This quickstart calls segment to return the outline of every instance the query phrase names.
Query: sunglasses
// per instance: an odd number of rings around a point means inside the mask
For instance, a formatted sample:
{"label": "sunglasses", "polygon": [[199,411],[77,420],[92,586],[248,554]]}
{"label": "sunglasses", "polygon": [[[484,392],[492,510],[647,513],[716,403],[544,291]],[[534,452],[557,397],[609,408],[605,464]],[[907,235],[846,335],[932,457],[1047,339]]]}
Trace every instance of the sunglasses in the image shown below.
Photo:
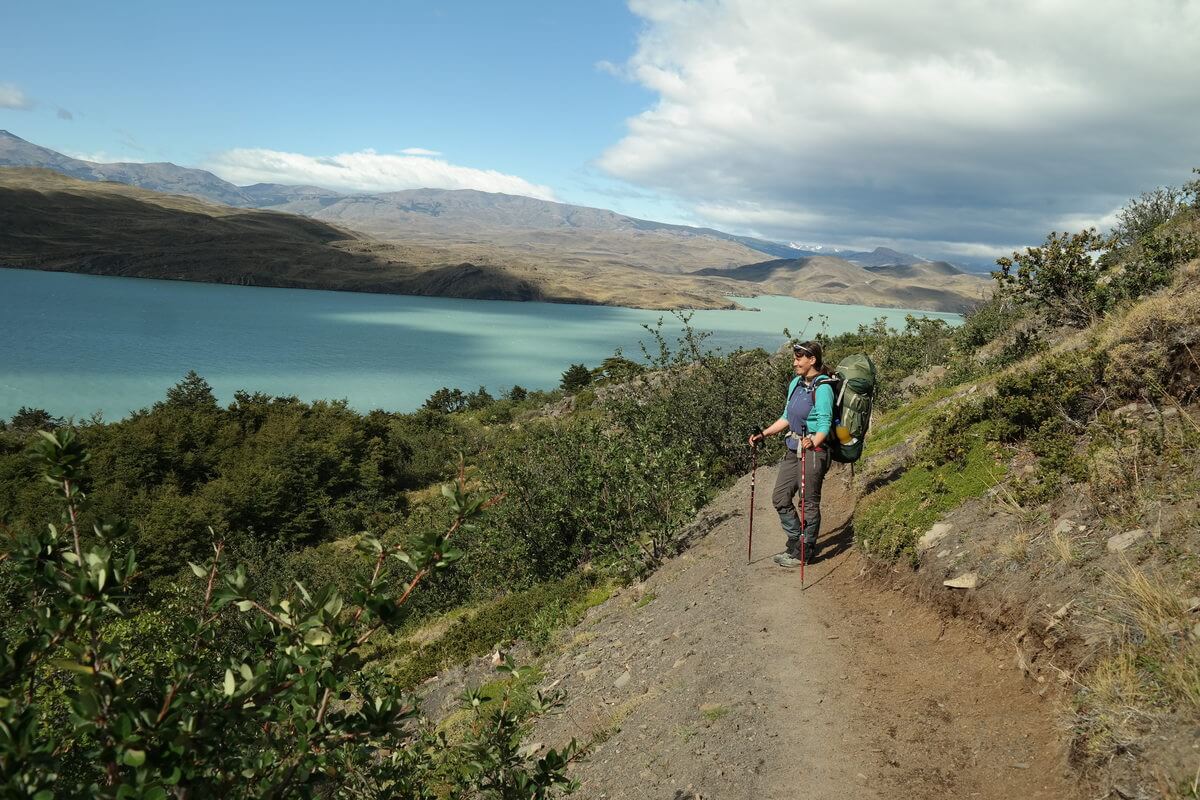
{"label": "sunglasses", "polygon": [[798,346],[794,346],[793,351],[795,356],[800,356],[815,357],[813,353],[806,348]]}

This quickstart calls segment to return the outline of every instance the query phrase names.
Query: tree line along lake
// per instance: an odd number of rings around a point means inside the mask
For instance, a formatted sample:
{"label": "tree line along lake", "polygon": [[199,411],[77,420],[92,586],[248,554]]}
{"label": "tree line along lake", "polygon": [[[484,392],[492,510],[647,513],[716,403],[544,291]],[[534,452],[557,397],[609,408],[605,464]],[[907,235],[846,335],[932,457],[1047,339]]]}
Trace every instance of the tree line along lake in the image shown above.
{"label": "tree line along lake", "polygon": [[[664,320],[663,331],[673,344],[683,327],[669,312],[602,306],[474,300],[253,287],[0,269],[0,418],[10,418],[22,406],[44,409],[57,416],[87,417],[99,411],[110,421],[155,403],[191,369],[211,383],[219,400],[229,402],[237,389],[298,397],[303,400],[346,399],[355,410],[412,411],[440,387],[487,388],[495,395],[515,385],[537,390],[557,387],[563,371],[574,362],[594,367],[620,347],[628,358],[642,359],[639,342],[654,344],[644,326]],[[759,311],[695,311],[690,322],[694,329],[713,332],[706,344],[726,350],[760,346],[772,351],[784,343],[784,327],[797,336],[850,331],[883,315],[899,327],[908,313],[959,323],[958,314],[815,303],[782,296],[739,298],[739,303]]]}

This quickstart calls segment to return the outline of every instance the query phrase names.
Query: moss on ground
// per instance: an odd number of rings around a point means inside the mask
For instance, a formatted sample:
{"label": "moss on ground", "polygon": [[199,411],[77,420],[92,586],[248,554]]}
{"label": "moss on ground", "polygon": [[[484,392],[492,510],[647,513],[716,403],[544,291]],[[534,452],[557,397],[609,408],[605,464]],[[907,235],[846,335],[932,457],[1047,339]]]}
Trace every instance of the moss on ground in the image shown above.
{"label": "moss on ground", "polygon": [[536,652],[546,648],[559,630],[578,624],[589,609],[602,603],[611,596],[613,585],[596,577],[595,573],[578,573],[560,580],[546,583],[511,594],[479,607],[471,614],[455,621],[437,638],[414,648],[411,642],[380,648],[380,652],[391,662],[385,667],[390,679],[405,687],[413,687],[445,668],[491,652],[496,647],[518,639],[528,642]]}
{"label": "moss on ground", "polygon": [[478,689],[481,701],[478,710],[468,707],[459,708],[444,718],[436,727],[452,741],[461,741],[465,739],[473,722],[477,719],[487,720],[506,701],[511,710],[521,715],[528,714],[537,698],[537,688],[545,676],[538,667],[528,667],[514,674],[505,676],[483,684]]}
{"label": "moss on ground", "polygon": [[939,403],[959,391],[962,387],[947,387],[933,390],[899,408],[884,414],[868,434],[865,449],[867,455],[882,453],[901,443],[914,434],[925,429],[941,409]]}
{"label": "moss on ground", "polygon": [[995,449],[984,440],[981,426],[977,426],[970,431],[971,445],[962,461],[954,461],[937,466],[917,466],[908,470],[894,482],[871,494],[862,501],[855,515],[856,538],[865,551],[875,556],[891,560],[903,557],[915,558],[915,542],[943,514],[972,498],[981,496],[1006,474],[1007,466],[996,459]]}

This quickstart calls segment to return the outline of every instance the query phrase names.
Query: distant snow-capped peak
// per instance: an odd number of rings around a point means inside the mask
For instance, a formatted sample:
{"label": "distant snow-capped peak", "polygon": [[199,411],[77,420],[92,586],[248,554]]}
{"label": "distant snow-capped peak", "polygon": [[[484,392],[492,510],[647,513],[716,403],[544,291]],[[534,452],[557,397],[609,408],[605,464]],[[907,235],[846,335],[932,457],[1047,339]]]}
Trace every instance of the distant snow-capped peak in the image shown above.
{"label": "distant snow-capped peak", "polygon": [[798,242],[788,242],[787,245],[793,249],[810,252],[829,253],[834,253],[847,252],[846,248],[831,247],[827,247],[823,245]]}

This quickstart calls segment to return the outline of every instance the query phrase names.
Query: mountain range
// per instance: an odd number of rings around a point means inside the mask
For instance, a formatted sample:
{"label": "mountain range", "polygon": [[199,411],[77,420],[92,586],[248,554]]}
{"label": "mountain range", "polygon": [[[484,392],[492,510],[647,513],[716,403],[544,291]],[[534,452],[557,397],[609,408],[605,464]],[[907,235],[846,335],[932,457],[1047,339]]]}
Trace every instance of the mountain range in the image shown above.
{"label": "mountain range", "polygon": [[[871,252],[839,251],[836,256],[721,231],[636,219],[607,210],[470,190],[417,189],[375,194],[346,194],[318,187],[262,183],[239,187],[207,171],[165,163],[101,163],[74,159],[0,130],[0,168],[39,168],[98,185],[122,184],[166,196],[180,195],[234,209],[278,212],[327,224],[344,237],[334,248],[403,268],[410,273],[467,266],[487,274],[489,288],[504,274],[505,293],[529,298],[653,307],[724,307],[732,304],[725,295],[775,293],[833,302],[957,311],[972,307],[986,289],[986,282],[955,267],[880,247]],[[37,172],[23,171],[12,181],[0,181],[0,188],[37,189]],[[276,285],[271,276],[250,270],[228,280]],[[445,291],[453,296],[491,296],[485,288],[479,293],[457,283]],[[163,211],[179,205],[138,194],[137,201]],[[148,267],[126,236],[121,241],[140,271]],[[58,268],[68,269],[59,243],[46,243]],[[113,192],[98,191],[97,202],[116,203]],[[99,218],[90,227],[90,241],[105,227]],[[82,185],[71,185],[69,192],[80,198],[89,193]],[[220,280],[215,271],[205,268],[198,280]],[[12,254],[0,249],[0,263],[16,265]],[[205,211],[215,219],[228,219],[229,213]],[[341,279],[329,283],[327,288],[348,288]],[[50,181],[46,186],[60,192],[65,188]],[[148,251],[162,243],[151,236]],[[221,245],[235,250],[236,238]],[[934,262],[937,266],[900,270]],[[29,264],[28,252],[16,260]]]}

